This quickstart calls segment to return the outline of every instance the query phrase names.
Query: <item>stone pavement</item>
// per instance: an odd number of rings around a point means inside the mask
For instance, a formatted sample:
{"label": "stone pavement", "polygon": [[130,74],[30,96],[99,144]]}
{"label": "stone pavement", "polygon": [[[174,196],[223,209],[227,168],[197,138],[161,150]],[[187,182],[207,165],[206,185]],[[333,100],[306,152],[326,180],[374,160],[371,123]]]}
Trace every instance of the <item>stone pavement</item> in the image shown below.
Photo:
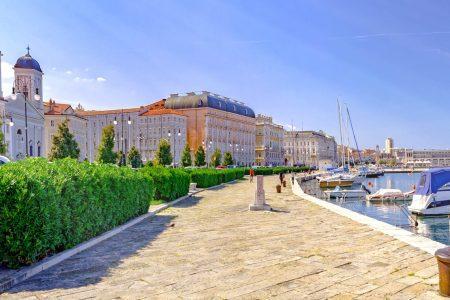
{"label": "stone pavement", "polygon": [[246,180],[202,192],[187,200],[58,265],[33,277],[4,294],[0,298],[26,298],[32,299],[51,298],[71,299],[100,298],[154,299],[191,298],[243,298],[248,299],[276,297],[282,299],[414,299],[438,299],[438,288],[437,265],[434,257],[395,239],[318,206],[293,195],[289,187],[283,189],[281,194],[275,194],[276,176],[265,177],[266,199],[276,212],[248,211],[248,205],[253,200],[255,186]]}

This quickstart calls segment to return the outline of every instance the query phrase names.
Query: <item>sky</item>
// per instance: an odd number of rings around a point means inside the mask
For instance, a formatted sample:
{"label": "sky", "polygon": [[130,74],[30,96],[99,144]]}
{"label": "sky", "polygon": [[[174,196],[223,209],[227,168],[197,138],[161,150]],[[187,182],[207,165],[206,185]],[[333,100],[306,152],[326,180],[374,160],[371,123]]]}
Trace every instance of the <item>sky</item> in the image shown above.
{"label": "sky", "polygon": [[206,90],[242,101],[259,113],[271,116],[280,124],[306,130],[323,130],[339,139],[337,99],[349,108],[357,139],[361,147],[383,147],[386,137],[392,137],[397,147],[450,149],[450,1],[380,0],[331,1],[301,0],[292,1],[234,0],[157,0],[109,1],[67,0],[24,1],[2,0],[0,4],[0,50],[2,54],[3,94],[10,95],[13,75],[12,67],[18,57],[26,53],[26,46],[30,45],[32,56],[39,62],[44,73],[44,98],[75,105],[79,103],[87,109],[134,107],[151,103],[175,93]]}

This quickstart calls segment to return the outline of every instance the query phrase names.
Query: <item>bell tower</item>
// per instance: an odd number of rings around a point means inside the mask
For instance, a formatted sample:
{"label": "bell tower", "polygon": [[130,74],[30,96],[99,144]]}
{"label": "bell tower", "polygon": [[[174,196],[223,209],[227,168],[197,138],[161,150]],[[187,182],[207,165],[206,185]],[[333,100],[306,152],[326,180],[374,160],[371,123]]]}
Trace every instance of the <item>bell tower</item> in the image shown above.
{"label": "bell tower", "polygon": [[14,66],[15,79],[14,82],[13,93],[21,93],[24,95],[28,102],[33,103],[34,106],[43,112],[43,87],[42,83],[43,73],[39,64],[30,54],[30,48],[28,45],[27,50],[27,54],[19,58]]}

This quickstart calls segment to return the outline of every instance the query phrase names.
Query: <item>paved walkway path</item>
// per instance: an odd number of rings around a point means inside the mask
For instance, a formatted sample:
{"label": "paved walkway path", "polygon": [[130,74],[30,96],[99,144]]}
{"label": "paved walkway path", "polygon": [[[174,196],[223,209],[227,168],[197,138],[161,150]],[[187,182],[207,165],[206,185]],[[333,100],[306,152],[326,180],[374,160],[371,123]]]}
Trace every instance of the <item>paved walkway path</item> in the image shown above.
{"label": "paved walkway path", "polygon": [[254,196],[255,186],[247,181],[243,181],[200,193],[195,197],[161,213],[154,218],[143,222],[108,240],[42,273],[19,285],[0,297],[11,298],[59,298],[63,299],[104,298],[118,297],[131,299],[144,298],[260,298],[277,297],[283,299],[322,299],[327,298],[346,299],[357,298],[370,299],[430,299],[437,298],[438,281],[436,261],[432,256],[376,231],[306,201],[292,194],[289,188],[284,188],[281,194],[274,193],[276,177],[265,177],[267,200],[278,212],[250,212],[246,209]]}

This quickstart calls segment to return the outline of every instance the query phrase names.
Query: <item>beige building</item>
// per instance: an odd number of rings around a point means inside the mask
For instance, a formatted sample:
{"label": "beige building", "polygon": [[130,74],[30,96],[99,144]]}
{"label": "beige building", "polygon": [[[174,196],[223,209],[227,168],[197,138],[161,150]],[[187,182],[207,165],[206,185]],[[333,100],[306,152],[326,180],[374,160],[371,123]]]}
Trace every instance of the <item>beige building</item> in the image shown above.
{"label": "beige building", "polygon": [[393,148],[392,151],[397,164],[407,167],[427,168],[434,167],[450,167],[450,150],[438,149],[431,149],[417,150],[402,148]]}
{"label": "beige building", "polygon": [[256,124],[255,159],[257,165],[264,166],[278,166],[284,164],[283,141],[284,135],[284,130],[282,126],[274,123],[271,117],[258,114],[256,117]]}
{"label": "beige building", "polygon": [[48,157],[52,147],[53,137],[56,133],[59,125],[67,119],[69,130],[74,136],[80,150],[79,159],[82,160],[88,159],[87,152],[88,145],[87,134],[87,120],[83,117],[77,114],[70,104],[57,103],[51,99],[47,102],[44,102],[45,129],[44,140],[47,158]]}
{"label": "beige building", "polygon": [[180,112],[187,117],[187,140],[193,153],[201,144],[205,147],[207,163],[209,162],[212,154],[215,149],[219,149],[222,153],[229,152],[232,154],[235,164],[240,165],[252,165],[255,160],[255,133],[256,129],[255,120],[255,115],[252,109],[240,102],[215,94],[205,91],[198,93],[193,92],[185,94],[172,94],[165,102],[165,109],[173,109]]}
{"label": "beige building", "polygon": [[179,164],[181,157],[181,153],[185,145],[186,139],[186,117],[179,112],[171,110],[165,109],[162,100],[150,105],[132,108],[109,110],[85,110],[80,106],[76,112],[87,119],[88,157],[89,161],[94,161],[98,152],[98,148],[101,142],[102,130],[106,125],[113,125],[115,129],[115,151],[121,151],[126,154],[134,146],[140,151],[143,161],[153,160],[161,139],[167,139],[171,145],[172,155],[176,164]]}
{"label": "beige building", "polygon": [[391,139],[390,137],[385,140],[385,153],[388,154],[392,155],[393,153],[394,146],[394,142],[392,138]]}
{"label": "beige building", "polygon": [[285,159],[288,164],[293,165],[306,165],[318,167],[320,165],[334,165],[337,161],[337,146],[334,137],[328,135],[321,131],[284,131],[284,141]]}

